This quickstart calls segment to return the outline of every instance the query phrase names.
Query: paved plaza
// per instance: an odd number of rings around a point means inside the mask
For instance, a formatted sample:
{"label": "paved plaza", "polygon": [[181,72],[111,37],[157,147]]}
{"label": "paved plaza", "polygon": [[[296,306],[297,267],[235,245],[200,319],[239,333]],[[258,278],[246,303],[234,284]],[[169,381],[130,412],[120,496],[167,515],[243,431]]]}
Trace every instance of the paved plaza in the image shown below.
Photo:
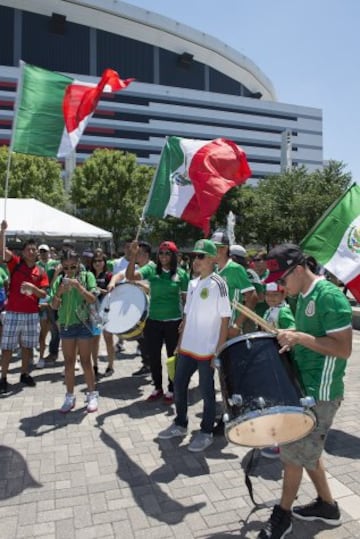
{"label": "paved plaza", "polygon": [[[253,539],[270,513],[270,509],[279,498],[282,472],[280,462],[259,457],[251,474],[254,496],[260,507],[255,511],[244,482],[244,467],[250,456],[250,449],[228,444],[220,435],[204,454],[192,454],[186,448],[189,438],[164,441],[157,439],[157,433],[169,425],[174,416],[174,407],[161,403],[148,403],[144,400],[151,390],[150,379],[130,376],[141,365],[136,352],[136,342],[127,342],[125,351],[115,363],[116,371],[114,377],[102,379],[99,385],[100,397],[98,413],[86,414],[83,402],[84,383],[81,372],[77,373],[77,404],[74,411],[64,416],[57,411],[64,398],[61,357],[54,366],[34,371],[37,388],[22,388],[19,384],[19,361],[14,359],[8,379],[12,387],[12,394],[0,397],[0,539],[27,538],[67,539],[118,538],[128,539],[193,538],[221,539],[238,537]],[[360,369],[359,364],[360,332],[355,331],[353,351],[347,372],[346,397],[328,439],[325,459],[333,492],[342,510],[343,524],[335,529],[320,523],[294,522],[292,537],[299,539],[333,539],[360,538]],[[190,433],[199,427],[202,406],[195,376],[189,393],[190,411]],[[299,495],[299,504],[313,499],[314,492],[308,480],[304,480]],[[99,368],[105,371],[106,361],[102,361]]]}

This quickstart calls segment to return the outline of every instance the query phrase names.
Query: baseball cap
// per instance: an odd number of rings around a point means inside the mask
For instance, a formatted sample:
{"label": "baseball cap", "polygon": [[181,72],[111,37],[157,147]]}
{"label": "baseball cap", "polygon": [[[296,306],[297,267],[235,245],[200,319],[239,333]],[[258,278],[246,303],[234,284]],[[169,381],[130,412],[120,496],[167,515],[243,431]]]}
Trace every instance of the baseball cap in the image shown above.
{"label": "baseball cap", "polygon": [[285,288],[283,286],[279,285],[275,282],[270,282],[272,283],[268,283],[264,286],[266,286],[266,292],[284,292]]}
{"label": "baseball cap", "polygon": [[222,245],[220,246],[226,245],[230,245],[230,243],[228,235],[226,231],[220,230],[216,230],[211,237],[211,241],[216,245]]}
{"label": "baseball cap", "polygon": [[194,253],[201,253],[206,255],[210,257],[216,257],[217,255],[217,251],[215,243],[211,240],[207,239],[201,239],[196,242],[193,250],[191,251]]}
{"label": "baseball cap", "polygon": [[175,243],[171,241],[165,241],[161,243],[159,247],[159,250],[168,250],[172,252],[177,253],[178,251],[178,249]]}
{"label": "baseball cap", "polygon": [[231,245],[230,250],[230,256],[232,256],[232,255],[245,258],[247,256],[247,252],[245,248],[241,245],[233,244],[235,245]]}
{"label": "baseball cap", "polygon": [[269,283],[274,282],[282,278],[282,277],[287,271],[296,266],[305,262],[305,256],[298,245],[288,243],[279,245],[270,250],[266,259],[267,268],[270,270],[269,276],[265,279],[265,283]]}
{"label": "baseball cap", "polygon": [[41,250],[46,250],[44,251],[50,252],[50,249],[48,245],[46,244],[41,244],[38,248],[39,252]]}
{"label": "baseball cap", "polygon": [[93,258],[94,254],[93,252],[87,249],[88,250],[83,251],[82,253],[82,257],[87,258]]}

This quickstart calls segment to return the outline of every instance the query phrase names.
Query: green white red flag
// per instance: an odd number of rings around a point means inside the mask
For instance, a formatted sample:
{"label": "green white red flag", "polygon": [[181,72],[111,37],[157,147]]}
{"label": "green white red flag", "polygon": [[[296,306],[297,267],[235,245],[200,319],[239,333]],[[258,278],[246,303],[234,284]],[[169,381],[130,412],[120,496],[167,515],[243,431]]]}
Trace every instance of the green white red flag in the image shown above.
{"label": "green white red flag", "polygon": [[346,285],[356,299],[360,302],[360,185],[353,184],[325,213],[301,242],[301,246],[305,253],[313,256],[330,272]]}
{"label": "green white red flag", "polygon": [[224,194],[233,187],[242,184],[252,175],[244,151],[233,142],[222,138],[207,141],[181,138],[174,136],[169,136],[166,141],[144,211],[144,216],[151,216],[162,218],[168,215],[174,216],[204,230],[205,235],[209,234],[211,216],[215,213]]}
{"label": "green white red flag", "polygon": [[22,153],[50,157],[65,157],[74,151],[89,120],[95,110],[102,93],[115,92],[127,87],[134,79],[121,80],[116,71],[109,69],[104,71],[98,84],[78,81],[70,77],[35,66],[21,62],[11,147],[12,151]]}

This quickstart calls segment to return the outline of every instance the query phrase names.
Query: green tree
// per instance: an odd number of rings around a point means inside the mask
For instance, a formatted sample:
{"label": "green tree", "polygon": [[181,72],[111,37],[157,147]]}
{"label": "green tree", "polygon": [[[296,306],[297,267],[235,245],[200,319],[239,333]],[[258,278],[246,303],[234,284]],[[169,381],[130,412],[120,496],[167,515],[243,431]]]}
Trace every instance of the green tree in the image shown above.
{"label": "green tree", "polygon": [[135,155],[127,152],[104,149],[96,149],[92,155],[82,166],[76,168],[72,178],[71,199],[76,206],[76,213],[82,218],[95,225],[113,232],[114,245],[116,250],[124,239],[135,236],[154,172],[152,167],[137,164]]}
{"label": "green tree", "polygon": [[[13,153],[11,157],[9,178],[8,185],[8,197],[15,198],[34,198],[59,209],[64,209],[66,202],[66,197],[61,176],[61,166],[56,160],[42,157]],[[2,179],[0,190],[1,196],[4,196],[9,152],[7,147],[4,146],[0,148],[0,176]]]}

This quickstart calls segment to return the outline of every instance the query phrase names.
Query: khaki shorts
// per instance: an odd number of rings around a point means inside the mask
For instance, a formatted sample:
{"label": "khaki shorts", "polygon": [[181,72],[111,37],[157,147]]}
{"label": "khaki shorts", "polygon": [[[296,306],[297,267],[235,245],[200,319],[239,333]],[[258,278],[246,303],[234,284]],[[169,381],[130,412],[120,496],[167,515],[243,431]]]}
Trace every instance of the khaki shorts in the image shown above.
{"label": "khaki shorts", "polygon": [[315,406],[311,409],[315,414],[317,422],[313,431],[301,440],[282,446],[280,452],[280,457],[282,462],[304,467],[310,470],[316,469],[318,461],[324,448],[325,443],[328,432],[333,422],[336,413],[341,403],[341,399],[336,399],[331,401],[318,401]]}

